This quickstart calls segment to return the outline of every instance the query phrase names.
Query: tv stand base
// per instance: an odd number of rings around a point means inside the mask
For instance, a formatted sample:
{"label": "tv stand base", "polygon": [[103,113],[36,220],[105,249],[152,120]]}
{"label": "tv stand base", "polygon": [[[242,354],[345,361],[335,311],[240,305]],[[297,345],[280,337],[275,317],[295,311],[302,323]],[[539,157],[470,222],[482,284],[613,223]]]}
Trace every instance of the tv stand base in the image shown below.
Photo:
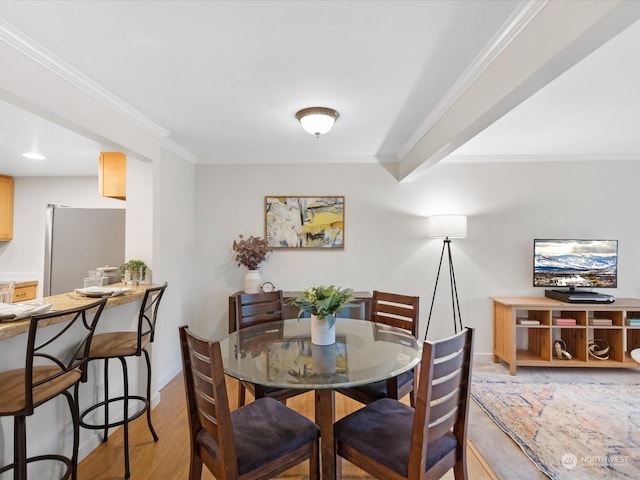
{"label": "tv stand base", "polygon": [[556,290],[545,290],[545,297],[554,299],[569,303],[601,304],[609,304],[615,302],[615,297],[611,295],[597,293],[595,292],[574,291]]}

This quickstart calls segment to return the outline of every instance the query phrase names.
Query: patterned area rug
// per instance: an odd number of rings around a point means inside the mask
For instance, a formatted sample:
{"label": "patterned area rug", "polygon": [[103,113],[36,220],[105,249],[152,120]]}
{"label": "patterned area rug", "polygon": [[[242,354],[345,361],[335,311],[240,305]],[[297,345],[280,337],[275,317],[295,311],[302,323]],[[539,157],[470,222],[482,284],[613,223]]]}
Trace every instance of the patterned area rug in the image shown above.
{"label": "patterned area rug", "polygon": [[473,371],[472,397],[497,425],[508,434],[539,469],[552,479],[564,480],[587,479],[640,479],[640,369],[612,371],[577,369],[573,372],[563,369],[518,369],[518,376],[510,376],[504,368],[490,367]]}

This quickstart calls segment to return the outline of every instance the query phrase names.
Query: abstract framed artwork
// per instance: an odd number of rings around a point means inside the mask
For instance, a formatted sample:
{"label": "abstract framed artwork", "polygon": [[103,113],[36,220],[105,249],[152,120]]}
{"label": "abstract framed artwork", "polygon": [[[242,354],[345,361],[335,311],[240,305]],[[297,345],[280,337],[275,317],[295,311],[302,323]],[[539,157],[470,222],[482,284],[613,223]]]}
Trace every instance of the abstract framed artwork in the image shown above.
{"label": "abstract framed artwork", "polygon": [[313,196],[265,196],[265,237],[270,247],[275,248],[336,249],[344,249],[344,196],[329,196],[325,197]]}

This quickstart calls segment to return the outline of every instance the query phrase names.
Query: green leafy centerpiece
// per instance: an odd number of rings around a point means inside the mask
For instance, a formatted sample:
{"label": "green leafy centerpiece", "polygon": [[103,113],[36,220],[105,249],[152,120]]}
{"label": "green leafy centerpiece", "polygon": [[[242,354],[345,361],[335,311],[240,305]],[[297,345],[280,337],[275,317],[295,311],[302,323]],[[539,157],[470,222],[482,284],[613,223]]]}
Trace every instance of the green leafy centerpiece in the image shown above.
{"label": "green leafy centerpiece", "polygon": [[329,286],[321,286],[311,287],[307,289],[299,295],[289,300],[288,304],[295,306],[299,308],[299,318],[303,313],[308,312],[311,316],[311,342],[318,345],[327,345],[335,343],[335,330],[336,314],[345,308],[356,306],[353,304],[354,298],[352,289],[345,289],[331,285]]}

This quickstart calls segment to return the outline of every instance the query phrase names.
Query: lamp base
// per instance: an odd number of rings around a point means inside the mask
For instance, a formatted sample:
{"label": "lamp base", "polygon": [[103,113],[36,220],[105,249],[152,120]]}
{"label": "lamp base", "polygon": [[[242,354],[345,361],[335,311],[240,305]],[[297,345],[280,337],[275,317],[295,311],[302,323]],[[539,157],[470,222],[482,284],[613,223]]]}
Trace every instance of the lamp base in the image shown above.
{"label": "lamp base", "polygon": [[437,290],[442,264],[444,257],[445,250],[447,251],[447,255],[449,266],[449,272],[451,292],[453,316],[454,330],[456,335],[458,332],[458,325],[461,332],[463,329],[458,298],[457,287],[450,245],[451,241],[448,237],[443,240],[443,244],[435,284],[433,294],[424,340],[426,341],[436,296]]}

